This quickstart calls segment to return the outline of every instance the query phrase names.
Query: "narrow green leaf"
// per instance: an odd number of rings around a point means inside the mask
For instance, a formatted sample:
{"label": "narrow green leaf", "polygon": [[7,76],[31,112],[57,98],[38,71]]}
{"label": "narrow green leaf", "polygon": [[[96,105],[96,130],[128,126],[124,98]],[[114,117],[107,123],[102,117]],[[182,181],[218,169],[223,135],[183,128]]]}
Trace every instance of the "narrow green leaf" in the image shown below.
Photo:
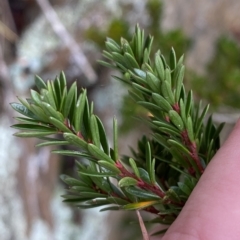
{"label": "narrow green leaf", "polygon": [[169,85],[172,89],[172,84],[171,73],[170,69],[167,67],[165,70],[165,81],[168,82]]}
{"label": "narrow green leaf", "polygon": [[150,111],[156,111],[156,110],[160,112],[163,110],[162,108],[152,103],[143,101],[139,101],[136,103],[142,106]]}
{"label": "narrow green leaf", "polygon": [[170,53],[170,64],[171,70],[174,70],[176,66],[176,54],[172,46]]}
{"label": "narrow green leaf", "polygon": [[13,119],[15,119],[20,122],[24,123],[33,124],[41,125],[47,127],[50,125],[42,123],[38,120],[28,118],[20,117],[16,117]]}
{"label": "narrow green leaf", "polygon": [[159,127],[158,129],[162,132],[166,134],[168,134],[174,136],[180,136],[181,135],[179,131],[177,129],[173,129],[166,127]]}
{"label": "narrow green leaf", "polygon": [[138,101],[142,101],[143,99],[142,93],[140,91],[140,94],[138,90],[138,93],[136,89],[132,90],[128,90],[129,95],[132,99],[132,100],[137,102]]}
{"label": "narrow green leaf", "polygon": [[47,87],[44,81],[43,80],[43,79],[36,75],[35,78],[35,84],[40,92],[41,89],[47,89]]}
{"label": "narrow green leaf", "polygon": [[177,103],[180,97],[182,87],[184,76],[185,71],[185,67],[183,66],[182,66],[176,80],[176,87],[175,96],[175,100]]}
{"label": "narrow green leaf", "polygon": [[88,176],[95,177],[100,177],[98,178],[107,177],[113,177],[117,175],[115,172],[108,171],[106,172],[99,172],[87,170],[79,170],[78,172],[81,174]]}
{"label": "narrow green leaf", "polygon": [[200,116],[199,118],[198,116],[198,119],[196,123],[195,137],[198,137],[201,127],[203,123],[203,119],[204,119],[207,113],[209,108],[209,104],[207,105],[206,105]]}
{"label": "narrow green leaf", "polygon": [[52,81],[48,81],[47,83],[47,87],[48,91],[46,94],[47,94],[48,102],[54,109],[57,109],[56,102],[57,98],[56,100],[56,95],[54,87],[52,84]]}
{"label": "narrow green leaf", "polygon": [[107,138],[105,130],[102,123],[100,119],[96,116],[96,118],[98,126],[99,133],[101,145],[105,153],[105,154],[109,155],[109,147]]}
{"label": "narrow green leaf", "polygon": [[52,117],[56,119],[61,122],[64,121],[64,118],[62,114],[55,109],[49,104],[44,102],[42,102],[40,106],[43,110],[44,111],[46,116]]}
{"label": "narrow green leaf", "polygon": [[149,142],[147,142],[145,147],[146,151],[146,157],[145,155],[146,159],[146,169],[150,176],[150,174],[152,168],[151,166],[152,162],[152,158],[151,147]]}
{"label": "narrow green leaf", "polygon": [[129,158],[129,163],[132,168],[135,175],[140,179],[140,174],[135,161],[131,158]]}
{"label": "narrow green leaf", "polygon": [[90,140],[92,139],[90,125],[90,112],[88,99],[86,96],[85,101],[84,109],[83,120],[83,125],[81,129],[81,133],[85,138],[86,139]]}
{"label": "narrow green leaf", "polygon": [[174,110],[170,110],[168,113],[169,117],[171,121],[178,129],[182,131],[184,129],[184,125],[182,120],[178,113]]}
{"label": "narrow green leaf", "polygon": [[[90,155],[84,152],[82,152],[71,150],[55,150],[51,151],[52,153],[57,154],[58,154],[66,156],[72,156],[76,157],[87,158],[92,161],[92,159],[90,159],[91,157]],[[96,160],[95,161],[96,163]]]}
{"label": "narrow green leaf", "polygon": [[129,193],[139,198],[150,200],[151,199],[162,199],[159,196],[151,192],[149,192],[139,188],[130,186],[131,187],[126,187],[125,190]]}
{"label": "narrow green leaf", "polygon": [[121,53],[121,51],[120,47],[110,42],[111,41],[106,41],[105,44],[106,47],[109,52],[114,52]]}
{"label": "narrow green leaf", "polygon": [[68,145],[68,142],[66,141],[62,141],[58,140],[60,141],[49,141],[37,144],[36,146],[35,144],[35,147],[39,147],[50,146],[55,145],[53,146],[58,145]]}
{"label": "narrow green leaf", "polygon": [[188,136],[191,142],[194,142],[195,139],[194,138],[193,127],[192,120],[191,116],[188,116],[187,121],[187,125],[186,126],[188,134]]}
{"label": "narrow green leaf", "polygon": [[37,131],[56,131],[56,129],[50,127],[42,126],[38,124],[15,124],[11,126],[13,128],[22,130]]}
{"label": "narrow green leaf", "polygon": [[137,62],[133,56],[128,53],[125,53],[124,55],[124,59],[127,64],[128,68],[130,69],[139,68],[139,66]]}
{"label": "narrow green leaf", "polygon": [[124,53],[128,53],[132,56],[134,56],[133,50],[132,49],[127,40],[121,37],[121,42],[122,48]]}
{"label": "narrow green leaf", "polygon": [[[106,40],[107,38],[106,42],[109,42],[116,46],[116,47],[120,49],[120,47],[118,43],[114,40],[111,38],[107,37]],[[122,38],[121,37],[121,39],[122,39]]]}
{"label": "narrow green leaf", "polygon": [[79,96],[77,103],[75,107],[74,116],[74,124],[75,130],[76,132],[80,132],[81,130],[83,120],[84,108],[86,100],[86,96],[87,92],[85,88],[82,93]]}
{"label": "narrow green leaf", "polygon": [[162,84],[162,89],[161,87],[162,93],[162,94],[167,101],[172,105],[174,105],[175,102],[173,93],[170,85],[169,82],[165,81],[163,81]]}
{"label": "narrow green leaf", "polygon": [[152,96],[153,99],[159,107],[161,107],[164,111],[168,112],[173,109],[172,108],[172,107],[167,100],[160,95],[156,93],[153,93]]}
{"label": "narrow green leaf", "polygon": [[49,117],[49,121],[57,128],[63,132],[72,133],[72,131],[63,123],[57,119],[53,117]]}
{"label": "narrow green leaf", "polygon": [[98,63],[103,66],[114,69],[116,69],[118,68],[111,63],[109,63],[105,61],[101,60],[97,60]]}
{"label": "narrow green leaf", "polygon": [[70,88],[68,93],[66,99],[63,110],[63,115],[66,119],[67,118],[70,111],[71,105],[74,98],[75,93],[76,89],[76,82],[74,82]]}
{"label": "narrow green leaf", "polygon": [[134,82],[141,85],[146,86],[147,82],[145,78],[141,77],[138,76],[130,71],[129,72],[132,79],[132,82]]}
{"label": "narrow green leaf", "polygon": [[152,123],[158,127],[161,127],[168,128],[173,131],[177,133],[179,133],[178,129],[170,123],[167,123],[169,122],[162,120],[164,121],[158,120],[154,121],[156,120],[152,121]]}
{"label": "narrow green leaf", "polygon": [[149,49],[144,49],[143,58],[143,63],[149,62],[149,58],[150,54],[148,50]]}
{"label": "narrow green leaf", "polygon": [[61,101],[59,111],[62,112],[63,112],[63,108],[64,108],[67,96],[67,86],[65,86],[62,90]]}
{"label": "narrow green leaf", "polygon": [[12,103],[10,104],[12,108],[21,114],[30,118],[36,119],[36,117],[33,112],[32,112],[27,108],[23,105],[19,103]]}
{"label": "narrow green leaf", "polygon": [[160,81],[155,75],[150,72],[147,72],[147,76],[146,77],[147,83],[152,91],[154,92],[158,92],[160,91],[160,87],[161,87]]}
{"label": "narrow green leaf", "polygon": [[34,101],[36,105],[40,106],[41,104],[40,94],[37,92],[31,89],[30,92],[31,92],[31,96]]}
{"label": "narrow green leaf", "polygon": [[140,32],[144,32],[140,30],[139,26],[136,26],[135,31],[135,47],[136,45],[135,52],[136,58],[139,63],[141,61],[142,53],[143,44],[142,39],[142,33]]}
{"label": "narrow green leaf", "polygon": [[87,149],[88,145],[86,141],[85,141],[79,137],[71,133],[64,133],[63,135],[66,141],[67,141],[72,144],[82,147],[82,148]]}
{"label": "narrow green leaf", "polygon": [[143,87],[140,85],[136,83],[132,83],[133,88],[134,88],[145,94],[149,94],[149,96],[152,92],[144,87]]}
{"label": "narrow green leaf", "polygon": [[107,51],[103,50],[103,56],[108,59],[112,61],[113,59],[112,54]]}
{"label": "narrow green leaf", "polygon": [[186,116],[190,115],[190,114],[192,110],[192,108],[194,104],[193,96],[192,91],[189,91],[187,98],[186,105],[185,103],[186,108],[185,106],[186,112]]}
{"label": "narrow green leaf", "polygon": [[178,182],[178,185],[182,192],[186,194],[188,197],[190,195],[192,191],[187,185],[182,182]]}
{"label": "narrow green leaf", "polygon": [[136,179],[129,177],[125,177],[121,179],[118,184],[120,188],[121,187],[124,187],[133,186],[137,185],[138,181]]}
{"label": "narrow green leaf", "polygon": [[161,134],[155,133],[153,136],[156,141],[166,149],[168,150],[169,149],[169,145],[167,141]]}
{"label": "narrow green leaf", "polygon": [[121,172],[116,166],[108,161],[100,160],[98,162],[99,165],[107,169],[108,170],[112,171],[110,172],[115,172],[115,174],[120,174]]}
{"label": "narrow green leaf", "polygon": [[179,196],[177,191],[176,191],[176,187],[174,188],[175,187],[171,187],[166,193],[166,196],[170,198],[172,200],[176,202],[181,202],[181,200]]}
{"label": "narrow green leaf", "polygon": [[60,73],[59,79],[60,87],[62,94],[64,90],[64,88],[65,88],[67,84],[66,81],[66,77],[63,71]]}
{"label": "narrow green leaf", "polygon": [[128,201],[125,200],[117,197],[111,197],[113,196],[107,198],[107,199],[110,203],[119,205],[123,205],[128,204]]}
{"label": "narrow green leaf", "polygon": [[92,138],[94,145],[96,145],[99,149],[100,147],[100,135],[99,133],[97,121],[95,115],[92,114],[90,118],[90,126]]}
{"label": "narrow green leaf", "polygon": [[58,77],[56,77],[54,81],[53,83],[52,81],[52,86],[54,89],[56,97],[56,102],[57,110],[59,110],[61,102],[61,97],[62,93],[60,87],[60,81]]}
{"label": "narrow green leaf", "polygon": [[157,53],[155,56],[155,68],[157,72],[158,76],[162,82],[163,81],[165,80],[165,74],[164,65],[161,58],[159,54]]}
{"label": "narrow green leaf", "polygon": [[131,85],[131,82],[128,78],[127,80],[125,79],[126,77],[125,78],[126,74],[130,74],[126,71],[128,70],[124,71],[123,75],[124,73],[123,77],[124,76],[123,78],[115,76],[112,76],[112,78],[116,79],[118,81],[123,82],[128,85]]}
{"label": "narrow green leaf", "polygon": [[180,98],[180,114],[183,122],[186,127],[187,121],[186,112],[185,105],[182,98],[181,100]]}
{"label": "narrow green leaf", "polygon": [[125,68],[126,68],[127,71],[128,67],[128,66],[126,62],[125,61],[124,57],[120,54],[116,52],[112,52],[112,56],[113,60],[117,63],[115,64],[120,64],[121,67],[121,65]]}
{"label": "narrow green leaf", "polygon": [[87,147],[89,152],[95,157],[100,160],[105,160],[111,163],[115,163],[114,162],[110,157],[97,147],[96,146],[92,144],[88,144]]}
{"label": "narrow green leaf", "polygon": [[86,185],[80,181],[79,180],[68,176],[68,175],[63,174],[61,175],[60,176],[61,180],[70,186],[81,186]]}
{"label": "narrow green leaf", "polygon": [[178,142],[172,139],[169,139],[167,142],[173,147],[182,152],[190,156],[190,152],[189,151],[185,146]]}
{"label": "narrow green leaf", "polygon": [[100,212],[109,211],[109,210],[113,211],[118,210],[121,208],[118,206],[110,206],[112,207],[107,207],[100,209]]}
{"label": "narrow green leaf", "polygon": [[118,132],[117,123],[117,119],[114,118],[113,121],[113,142],[114,148],[113,146],[114,152],[114,160],[117,161],[119,157],[118,150]]}
{"label": "narrow green leaf", "polygon": [[140,176],[140,177],[143,181],[148,183],[151,184],[150,178],[148,173],[145,169],[141,168],[138,168]]}
{"label": "narrow green leaf", "polygon": [[30,106],[29,99],[25,99],[23,98],[17,97],[21,104],[27,108],[28,109],[30,109]]}
{"label": "narrow green leaf", "polygon": [[165,58],[161,53],[160,57],[164,66],[164,68],[165,70],[168,66],[166,62]]}
{"label": "narrow green leaf", "polygon": [[69,115],[68,113],[68,118],[72,126],[72,123],[73,125],[75,118],[74,120],[75,116],[75,110],[78,98],[77,94],[78,94],[77,84],[76,86],[73,91],[74,91],[73,98],[70,108]]}
{"label": "narrow green leaf", "polygon": [[[54,98],[52,94],[53,93],[45,89],[42,89],[41,92],[41,98],[42,102],[48,103],[50,105],[56,110],[56,106]],[[47,85],[51,85],[50,86],[52,85],[48,82],[49,84]]]}
{"label": "narrow green leaf", "polygon": [[122,209],[129,210],[133,210],[142,209],[146,208],[155,204],[157,204],[160,202],[158,201],[144,201],[146,202],[130,203],[126,205],[122,207],[124,208]]}
{"label": "narrow green leaf", "polygon": [[58,133],[55,131],[45,131],[37,132],[33,131],[29,131],[27,132],[18,132],[14,134],[14,136],[27,138],[36,137],[38,138],[39,137],[50,135]]}
{"label": "narrow green leaf", "polygon": [[30,107],[31,112],[33,112],[37,118],[38,119],[41,121],[48,123],[49,121],[48,117],[44,111],[42,110],[43,109],[35,105],[31,104]]}
{"label": "narrow green leaf", "polygon": [[152,68],[149,64],[145,62],[144,64],[143,62],[141,69],[146,72],[147,71],[152,73],[155,74],[154,70]]}
{"label": "narrow green leaf", "polygon": [[156,182],[155,175],[155,162],[156,162],[155,158],[153,158],[151,164],[151,168],[149,172],[150,177],[152,185],[153,184],[157,183]]}

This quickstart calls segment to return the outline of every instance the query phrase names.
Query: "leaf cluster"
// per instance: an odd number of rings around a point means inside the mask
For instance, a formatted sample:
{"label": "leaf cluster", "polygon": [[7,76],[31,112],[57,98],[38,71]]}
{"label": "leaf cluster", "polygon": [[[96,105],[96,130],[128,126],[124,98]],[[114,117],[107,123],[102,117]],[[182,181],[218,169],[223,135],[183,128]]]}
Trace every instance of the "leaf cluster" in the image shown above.
{"label": "leaf cluster", "polygon": [[[140,119],[150,126],[152,133],[149,137],[144,136],[138,143],[138,149],[132,151],[132,157],[120,157],[118,149],[118,136],[117,121],[113,118],[113,146],[110,148],[104,127],[100,119],[94,114],[93,103],[89,104],[86,90],[82,88],[79,94],[75,83],[67,90],[65,74],[61,73],[55,80],[45,83],[40,77],[36,77],[36,84],[39,91],[31,90],[31,99],[25,99],[19,98],[20,103],[11,103],[12,107],[25,117],[16,117],[19,123],[12,126],[21,131],[14,134],[19,137],[35,137],[41,139],[38,147],[50,145],[74,145],[78,150],[55,150],[54,153],[73,156],[80,161],[76,161],[78,178],[64,175],[62,179],[69,187],[67,194],[63,195],[64,201],[73,203],[80,208],[89,208],[103,206],[102,210],[117,210],[121,209],[130,210],[142,209],[156,215],[152,223],[159,223],[170,224],[175,220],[212,157],[220,146],[219,137],[223,124],[216,128],[210,116],[205,125],[204,121],[209,105],[202,107],[201,102],[194,103],[192,91],[186,91],[183,84],[185,68],[183,64],[183,56],[177,59],[174,49],[170,50],[169,65],[159,49],[152,58],[151,49],[153,41],[153,36],[144,37],[144,31],[137,26],[131,41],[121,38],[120,45],[110,38],[106,39],[106,49],[102,52],[107,61],[99,61],[102,65],[116,69],[122,73],[122,77],[115,76],[116,79],[125,83],[129,86],[129,94],[134,101],[145,108],[149,113],[149,119]],[[88,159],[89,163],[85,165],[81,162],[82,157]]]}

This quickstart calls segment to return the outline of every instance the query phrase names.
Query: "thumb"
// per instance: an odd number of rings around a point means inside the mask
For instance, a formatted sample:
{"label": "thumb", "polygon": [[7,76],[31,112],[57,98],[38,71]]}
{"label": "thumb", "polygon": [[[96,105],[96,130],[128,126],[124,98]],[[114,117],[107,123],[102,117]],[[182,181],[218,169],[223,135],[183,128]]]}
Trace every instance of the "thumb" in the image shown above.
{"label": "thumb", "polygon": [[163,240],[224,240],[228,239],[235,240],[240,240],[240,120],[239,120],[228,138],[223,145],[215,155],[207,167],[195,188],[189,198],[186,204],[178,217],[168,230],[162,239]]}

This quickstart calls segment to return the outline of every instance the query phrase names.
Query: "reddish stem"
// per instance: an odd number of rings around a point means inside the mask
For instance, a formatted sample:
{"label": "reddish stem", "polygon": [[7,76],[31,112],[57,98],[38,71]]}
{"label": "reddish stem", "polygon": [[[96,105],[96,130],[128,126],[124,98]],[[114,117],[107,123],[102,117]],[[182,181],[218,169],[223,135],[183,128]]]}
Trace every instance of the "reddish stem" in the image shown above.
{"label": "reddish stem", "polygon": [[120,175],[122,177],[130,177],[136,179],[138,181],[137,186],[145,190],[146,190],[150,191],[154,193],[162,198],[166,195],[165,194],[158,186],[154,185],[152,185],[143,181],[144,180],[140,179],[132,173],[127,170],[122,164],[120,161],[117,161],[115,165],[121,172]]}
{"label": "reddish stem", "polygon": [[199,170],[201,174],[203,173],[204,169],[201,163],[199,156],[198,156],[196,143],[191,141],[189,138],[187,130],[183,130],[185,131],[182,131],[181,136],[184,143],[187,147],[190,152],[190,154],[192,158],[195,162],[196,163]]}
{"label": "reddish stem", "polygon": [[174,110],[178,113],[180,113],[180,108],[178,102],[177,102],[172,106]]}

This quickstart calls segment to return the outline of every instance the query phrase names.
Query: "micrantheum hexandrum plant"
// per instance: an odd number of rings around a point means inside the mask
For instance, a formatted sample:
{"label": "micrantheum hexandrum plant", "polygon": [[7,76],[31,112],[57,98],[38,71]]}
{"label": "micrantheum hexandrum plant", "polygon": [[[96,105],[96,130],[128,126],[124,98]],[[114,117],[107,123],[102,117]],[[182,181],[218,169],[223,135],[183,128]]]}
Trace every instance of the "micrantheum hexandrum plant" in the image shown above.
{"label": "micrantheum hexandrum plant", "polygon": [[[146,108],[149,113],[148,119],[139,119],[149,125],[152,133],[148,136],[144,136],[139,140],[137,149],[132,151],[133,157],[121,157],[118,148],[118,137],[117,120],[113,118],[113,146],[109,146],[108,140],[102,122],[94,113],[93,103],[89,103],[86,89],[81,89],[80,94],[74,82],[68,90],[64,73],[54,80],[44,82],[40,77],[36,76],[36,84],[38,91],[31,90],[31,98],[25,99],[19,98],[20,103],[11,103],[12,107],[24,117],[15,117],[19,123],[12,126],[20,130],[14,136],[23,137],[34,137],[42,140],[36,147],[42,147],[52,145],[74,145],[77,150],[53,150],[54,153],[76,157],[77,172],[78,178],[64,175],[60,177],[69,187],[63,197],[65,202],[70,202],[83,209],[97,207],[102,207],[100,211],[111,210],[140,210],[148,212],[155,216],[151,222],[169,225],[176,219],[209,162],[220,146],[219,137],[223,124],[215,127],[210,116],[205,122],[208,106],[202,106],[200,102],[194,104],[193,91],[186,91],[183,83],[185,68],[183,64],[183,56],[177,60],[173,47],[170,51],[169,64],[159,50],[155,54],[154,58],[150,59],[153,37],[149,36],[145,38],[143,30],[136,26],[131,42],[121,37],[120,44],[111,39],[107,38],[106,43],[106,49],[102,52],[107,61],[98,61],[103,65],[120,71],[123,76],[114,78],[127,84],[129,88],[128,93],[136,103]],[[88,164],[81,162],[82,158],[89,160]]]}

